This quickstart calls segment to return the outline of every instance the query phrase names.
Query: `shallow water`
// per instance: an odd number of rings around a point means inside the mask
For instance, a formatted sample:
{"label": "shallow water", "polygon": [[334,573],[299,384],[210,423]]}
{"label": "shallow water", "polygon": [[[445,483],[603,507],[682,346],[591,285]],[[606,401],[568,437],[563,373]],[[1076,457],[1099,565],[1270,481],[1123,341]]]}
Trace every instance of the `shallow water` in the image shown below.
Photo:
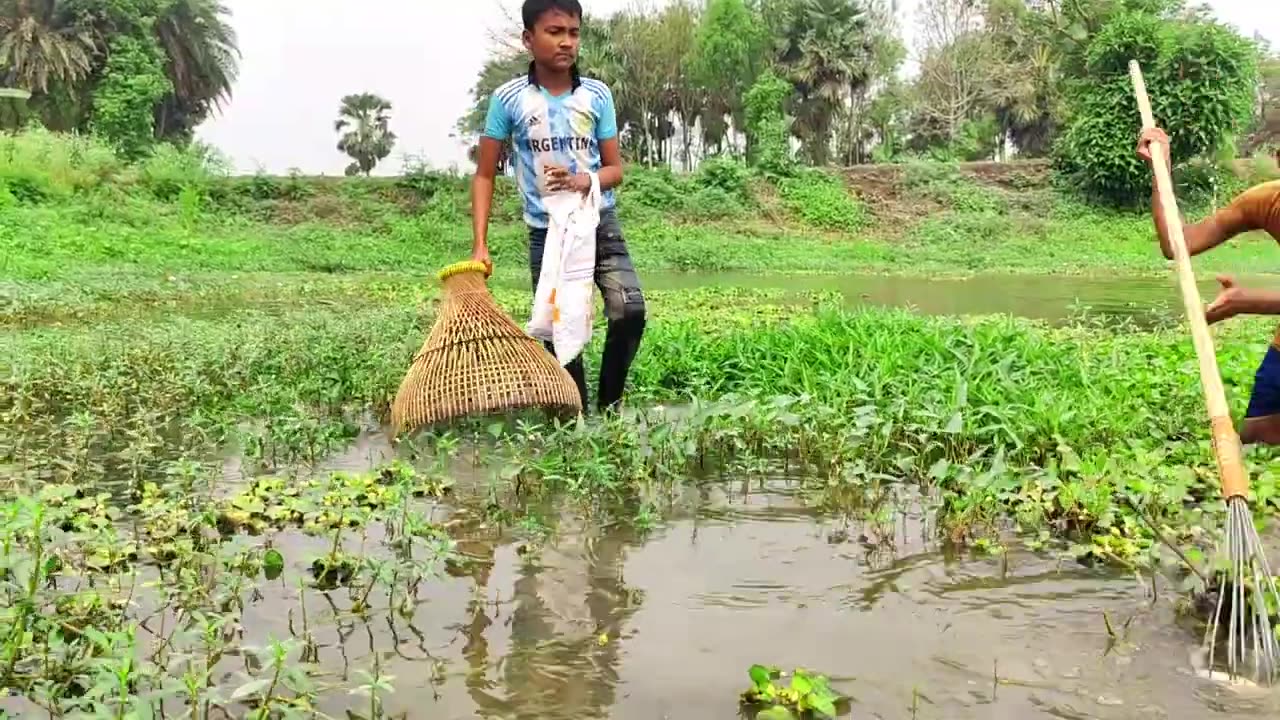
{"label": "shallow water", "polygon": [[[903,513],[887,528],[870,528],[825,518],[795,498],[794,484],[781,476],[692,488],[670,521],[644,536],[621,526],[599,528],[564,511],[542,549],[525,555],[523,541],[441,506],[439,519],[453,515],[463,551],[479,560],[467,574],[430,583],[410,620],[378,611],[366,622],[341,614],[336,625],[315,592],[307,593],[324,667],[342,675],[370,665],[376,652],[396,689],[385,709],[412,718],[616,718],[624,720],[734,718],[751,663],[810,668],[828,675],[835,689],[852,697],[852,718],[1126,718],[1273,717],[1280,709],[1280,691],[1235,691],[1193,678],[1190,658],[1199,638],[1176,624],[1168,590],[1154,601],[1132,575],[1092,570],[1016,549],[1006,559],[949,555],[930,541],[918,515]],[[295,582],[310,555],[324,551],[324,540],[292,535],[283,547],[292,567],[245,619],[254,636],[288,636],[287,608],[297,606]],[[352,470],[389,456],[390,451],[375,434],[330,465]],[[1131,619],[1124,643],[1112,643],[1103,624],[1104,611],[1118,628]],[[339,716],[352,699],[332,696],[323,708]],[[350,605],[345,590],[329,594],[337,611]]]}
{"label": "shallow water", "polygon": [[[1075,318],[1083,310],[1100,317],[1127,318],[1139,323],[1148,323],[1169,318],[1182,319],[1184,312],[1174,273],[1163,276],[1104,275],[1100,276],[980,274],[965,277],[945,278],[880,275],[780,275],[737,273],[650,273],[641,278],[646,288],[658,290],[692,289],[704,286],[774,288],[793,292],[812,291],[839,291],[850,308],[862,305],[909,308],[931,315],[970,315],[1005,314],[1059,323]],[[1280,289],[1280,275],[1238,276],[1239,284]],[[1204,303],[1211,302],[1220,289],[1212,275],[1201,272],[1197,283]]]}

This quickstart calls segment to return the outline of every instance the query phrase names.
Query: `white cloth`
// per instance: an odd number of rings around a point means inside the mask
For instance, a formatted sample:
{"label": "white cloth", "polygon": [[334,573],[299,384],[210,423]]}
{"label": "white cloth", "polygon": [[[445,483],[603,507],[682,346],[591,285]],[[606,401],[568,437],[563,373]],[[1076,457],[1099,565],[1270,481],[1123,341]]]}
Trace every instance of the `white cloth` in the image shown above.
{"label": "white cloth", "polygon": [[592,172],[590,191],[585,196],[577,192],[559,193],[546,197],[544,203],[549,215],[549,223],[531,317],[526,330],[532,337],[553,344],[557,359],[562,367],[578,356],[590,341],[594,318],[594,277],[596,254],[596,235],[599,222],[601,194],[598,176]]}

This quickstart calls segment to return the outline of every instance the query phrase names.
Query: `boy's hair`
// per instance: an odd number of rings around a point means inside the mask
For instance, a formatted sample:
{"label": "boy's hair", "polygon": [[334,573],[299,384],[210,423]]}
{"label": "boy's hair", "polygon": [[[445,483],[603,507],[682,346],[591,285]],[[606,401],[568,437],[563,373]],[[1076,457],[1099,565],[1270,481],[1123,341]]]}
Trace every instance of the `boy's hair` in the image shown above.
{"label": "boy's hair", "polygon": [[583,15],[583,10],[579,0],[525,0],[522,9],[522,17],[525,30],[532,31],[537,21],[544,14],[553,10],[558,10],[574,17],[581,19]]}

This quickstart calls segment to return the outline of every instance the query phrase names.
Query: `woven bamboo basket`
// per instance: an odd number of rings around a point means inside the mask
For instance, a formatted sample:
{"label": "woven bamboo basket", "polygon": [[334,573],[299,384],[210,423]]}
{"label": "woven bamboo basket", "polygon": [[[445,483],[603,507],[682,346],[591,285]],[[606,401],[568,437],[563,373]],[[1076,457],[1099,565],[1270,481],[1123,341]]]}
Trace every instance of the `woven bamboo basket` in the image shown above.
{"label": "woven bamboo basket", "polygon": [[464,416],[533,407],[544,408],[553,413],[581,413],[582,407],[578,390],[570,375],[539,342],[528,335],[500,308],[486,287],[486,266],[473,260],[447,266],[438,273],[445,293],[435,323],[402,382],[391,410],[392,428],[397,433]]}

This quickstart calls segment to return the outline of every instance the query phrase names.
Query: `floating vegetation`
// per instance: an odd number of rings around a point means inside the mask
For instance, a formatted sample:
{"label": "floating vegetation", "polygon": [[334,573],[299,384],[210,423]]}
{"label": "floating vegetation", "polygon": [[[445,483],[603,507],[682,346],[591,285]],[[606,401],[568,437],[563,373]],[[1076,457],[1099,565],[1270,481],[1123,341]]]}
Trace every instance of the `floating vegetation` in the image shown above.
{"label": "floating vegetation", "polygon": [[740,699],[745,710],[754,714],[755,720],[797,720],[801,718],[836,718],[841,704],[847,709],[849,698],[831,690],[827,677],[799,668],[789,674],[787,684],[779,683],[784,676],[779,668],[756,664],[748,670],[753,685],[743,692]]}
{"label": "floating vegetation", "polygon": [[[376,605],[409,617],[422,582],[439,576],[456,555],[452,538],[414,506],[447,493],[449,484],[396,462],[363,475],[337,474],[291,483],[278,478],[261,479],[244,492],[221,500],[198,490],[178,471],[166,484],[146,483],[138,500],[122,510],[111,504],[111,496],[60,483],[16,496],[0,507],[0,681],[53,716],[117,717],[144,711],[160,717],[181,707],[201,718],[214,711],[256,717],[312,717],[325,686],[307,658],[312,640],[305,618],[294,637],[253,647],[244,643],[245,610],[264,599],[264,583],[281,582],[288,576],[290,558],[277,545],[275,532],[288,525],[330,538],[329,550],[311,560],[308,576],[316,592],[347,588],[350,613],[366,614]],[[377,523],[382,539],[380,552],[366,544],[368,526]],[[229,662],[255,656],[246,673],[229,673]],[[300,576],[294,580],[301,603],[311,591]],[[375,665],[371,681],[384,692],[389,688]],[[241,529],[274,533],[253,542]]]}

